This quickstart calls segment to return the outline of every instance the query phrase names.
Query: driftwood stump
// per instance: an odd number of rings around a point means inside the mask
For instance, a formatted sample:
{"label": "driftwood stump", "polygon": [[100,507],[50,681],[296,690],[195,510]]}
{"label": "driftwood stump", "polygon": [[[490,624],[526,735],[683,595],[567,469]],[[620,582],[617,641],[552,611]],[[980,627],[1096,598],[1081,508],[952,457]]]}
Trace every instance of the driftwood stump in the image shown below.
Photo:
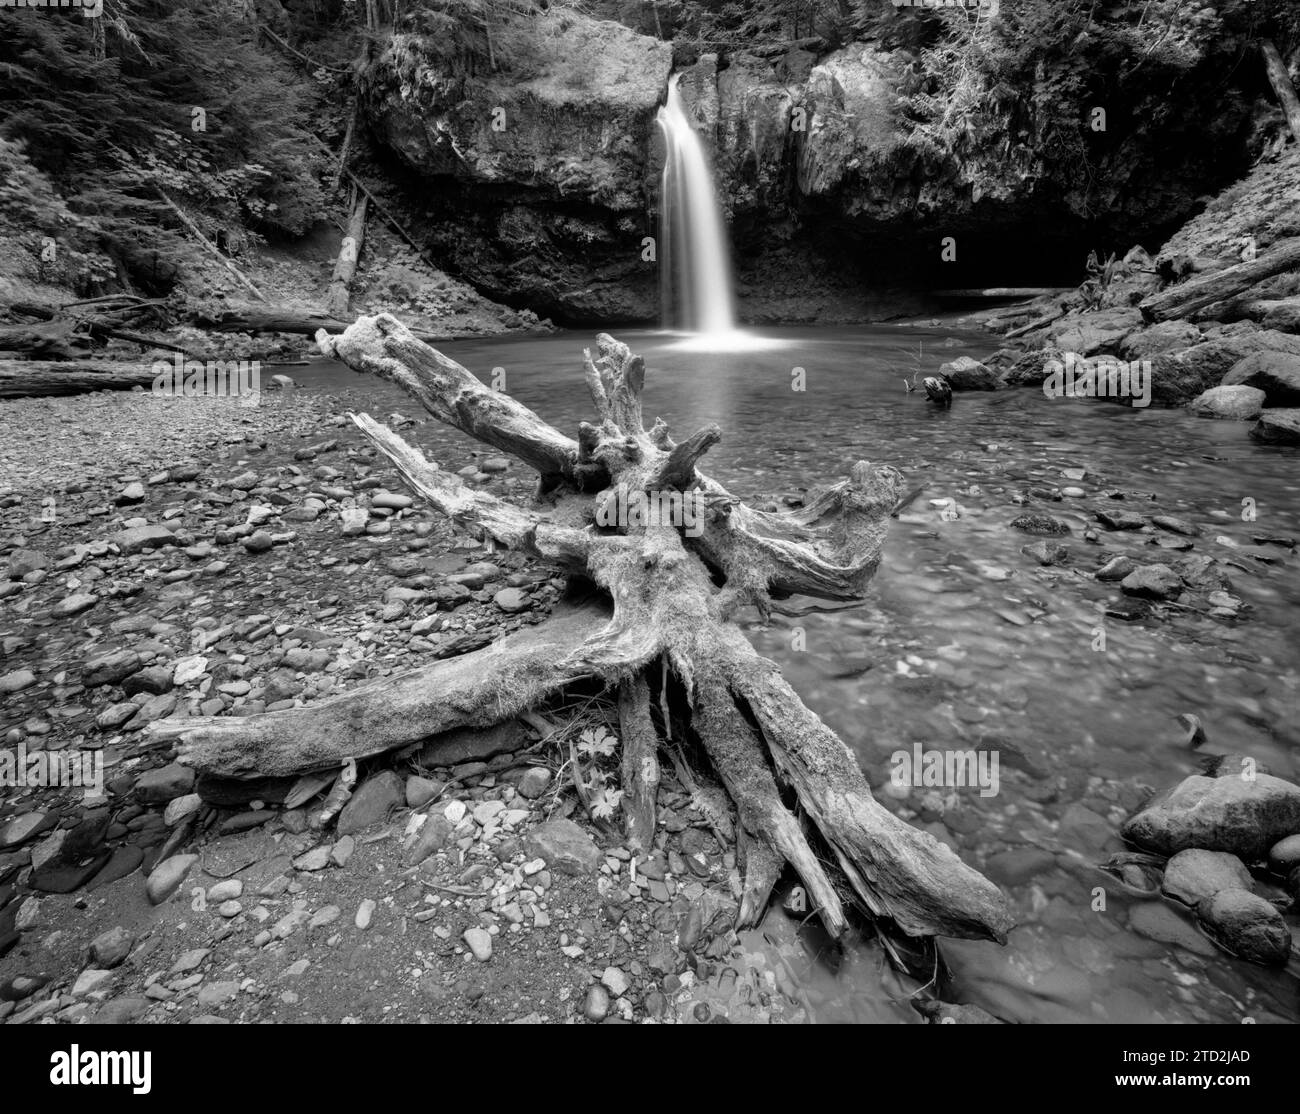
{"label": "driftwood stump", "polygon": [[937,840],[896,818],[875,800],[855,758],[728,619],[746,604],[768,613],[774,599],[797,593],[836,602],[861,599],[877,566],[901,478],[894,469],[857,462],[846,479],[813,493],[804,508],[784,515],[754,511],[696,467],[722,433],[711,425],[676,443],[661,420],[646,430],[641,410],[644,362],[607,334],[584,363],[597,421],[580,425],[576,442],[417,338],[390,315],[362,318],[340,335],[317,334],[321,348],[355,369],[396,383],[442,421],[525,462],[540,474],[535,501],[525,509],[468,486],[365,413],[351,418],[418,495],[457,524],[598,585],[605,605],[571,609],[476,652],[368,685],[307,707],[240,718],[199,718],[154,723],[153,735],[180,739],[179,759],[203,772],[236,777],[294,774],[389,750],[455,726],[498,723],[582,678],[600,678],[618,692],[627,840],[634,847],[649,848],[655,828],[658,734],[650,690],[667,674],[688,698],[692,729],[736,807],[738,844],[746,862],[740,922],[756,922],[785,863],[794,867],[828,931],[838,938],[849,926],[846,900],[912,934],[1003,939],[1012,922],[1002,893]]}

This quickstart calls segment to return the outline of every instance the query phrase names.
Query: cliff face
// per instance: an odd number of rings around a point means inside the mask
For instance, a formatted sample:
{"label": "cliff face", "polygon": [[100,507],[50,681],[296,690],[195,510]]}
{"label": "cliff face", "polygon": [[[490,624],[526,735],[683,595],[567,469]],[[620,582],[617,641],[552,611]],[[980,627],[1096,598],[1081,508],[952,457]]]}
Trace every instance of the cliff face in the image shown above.
{"label": "cliff face", "polygon": [[657,277],[653,262],[642,261],[642,238],[654,232],[647,220],[647,198],[653,196],[649,155],[657,108],[671,69],[671,46],[615,25],[573,17],[532,72],[449,73],[419,35],[396,35],[375,65],[368,109],[372,129],[413,173],[414,188],[427,190],[427,233],[433,254],[495,299],[573,321],[652,320],[657,314]]}
{"label": "cliff face", "polygon": [[[799,49],[780,55],[704,55],[684,70],[680,86],[714,152],[719,191],[734,241],[742,314],[750,320],[850,321],[917,309],[915,291],[927,288],[1076,282],[1088,250],[1123,252],[1142,238],[1152,247],[1194,211],[1201,196],[1242,168],[1253,112],[1253,97],[1207,81],[1191,82],[1174,103],[1159,82],[1130,94],[1126,109],[1099,134],[1080,124],[1077,141],[1057,143],[1022,91],[1003,89],[981,102],[956,151],[928,139],[904,113],[905,95],[921,82],[913,56],[856,43],[819,58]],[[369,109],[371,129],[407,168],[412,196],[425,195],[425,234],[434,256],[492,298],[573,324],[655,320],[658,310],[657,270],[643,255],[643,238],[657,234],[658,185],[664,150],[654,119],[673,67],[671,45],[611,23],[568,14],[552,21],[535,54],[513,68],[449,66],[435,44],[416,34],[397,35],[373,67]],[[941,238],[957,241],[957,263],[940,262]]]}

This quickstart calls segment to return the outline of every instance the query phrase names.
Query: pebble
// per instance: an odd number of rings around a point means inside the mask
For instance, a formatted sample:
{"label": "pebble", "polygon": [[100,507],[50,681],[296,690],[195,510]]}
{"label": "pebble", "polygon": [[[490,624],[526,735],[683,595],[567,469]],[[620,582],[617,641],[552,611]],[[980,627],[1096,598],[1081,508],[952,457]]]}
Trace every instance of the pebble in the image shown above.
{"label": "pebble", "polygon": [[155,867],[146,882],[147,896],[152,904],[160,904],[172,896],[198,860],[198,856],[191,854],[177,854]]}
{"label": "pebble", "polygon": [[90,946],[90,958],[99,968],[108,969],[115,968],[127,958],[134,943],[134,938],[128,930],[121,926],[117,926],[95,937]]}
{"label": "pebble", "polygon": [[360,930],[367,930],[371,924],[376,905],[374,899],[366,898],[360,904],[355,915],[354,923],[356,928]]}
{"label": "pebble", "polygon": [[584,1015],[589,1021],[596,1022],[602,1021],[608,1016],[610,1008],[610,999],[608,991],[602,986],[597,984],[588,988],[584,1003]]}
{"label": "pebble", "polygon": [[490,960],[493,953],[493,944],[491,935],[485,930],[480,928],[469,928],[463,934],[463,939],[477,960],[484,962]]}

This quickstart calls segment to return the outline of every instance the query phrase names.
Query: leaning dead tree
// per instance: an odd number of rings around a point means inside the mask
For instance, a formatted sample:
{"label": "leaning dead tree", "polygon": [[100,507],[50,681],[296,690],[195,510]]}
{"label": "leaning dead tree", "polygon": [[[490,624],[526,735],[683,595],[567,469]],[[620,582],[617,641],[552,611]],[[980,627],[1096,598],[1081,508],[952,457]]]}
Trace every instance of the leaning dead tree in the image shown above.
{"label": "leaning dead tree", "polygon": [[[800,510],[778,515],[751,509],[697,467],[722,434],[713,424],[676,443],[661,419],[646,429],[642,412],[643,361],[612,337],[601,335],[596,356],[586,352],[585,373],[598,420],[580,425],[576,442],[417,338],[390,315],[359,319],[340,336],[317,334],[322,349],[357,370],[401,386],[438,419],[534,468],[540,477],[532,506],[519,506],[464,484],[367,414],[352,415],[355,424],[430,506],[459,525],[598,587],[603,604],[567,610],[480,650],[380,681],[302,708],[249,716],[158,721],[148,729],[157,737],[178,739],[178,758],[203,773],[245,778],[297,774],[392,749],[453,727],[500,722],[583,678],[600,678],[618,691],[628,842],[647,850],[654,835],[659,729],[652,716],[651,690],[668,675],[689,703],[692,728],[735,806],[745,873],[740,922],[757,921],[786,862],[795,869],[827,929],[837,938],[847,930],[849,902],[914,934],[1003,939],[1012,922],[1002,893],[938,840],[895,817],[875,800],[854,756],[729,619],[748,604],[769,613],[774,600],[797,594],[833,601],[860,600],[876,570],[901,478],[894,469],[857,462],[847,479],[817,490]],[[660,494],[698,500],[704,519],[687,532],[658,517],[603,513]]]}

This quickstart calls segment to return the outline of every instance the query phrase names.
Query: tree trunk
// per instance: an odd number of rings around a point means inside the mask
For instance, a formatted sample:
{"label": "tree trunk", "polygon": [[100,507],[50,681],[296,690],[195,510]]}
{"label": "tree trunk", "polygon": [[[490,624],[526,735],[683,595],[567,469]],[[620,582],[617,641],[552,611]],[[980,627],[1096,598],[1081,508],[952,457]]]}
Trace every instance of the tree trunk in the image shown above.
{"label": "tree trunk", "polygon": [[109,361],[39,362],[0,360],[0,398],[40,397],[73,395],[100,390],[127,390],[137,386],[150,388],[158,375],[149,364],[131,364]]}
{"label": "tree trunk", "polygon": [[[670,683],[690,704],[689,737],[707,754],[736,808],[739,824],[721,818],[720,827],[740,831],[746,871],[740,920],[754,923],[783,863],[792,865],[829,933],[845,934],[852,903],[914,935],[952,935],[1002,940],[1013,923],[1002,893],[937,840],[896,818],[875,800],[854,755],[800,700],[774,663],[760,656],[728,617],[748,603],[766,612],[773,596],[796,591],[824,599],[861,599],[876,568],[901,479],[893,469],[857,462],[849,478],[814,491],[802,511],[781,515],[753,511],[696,467],[721,432],[709,425],[678,445],[661,421],[645,430],[640,399],[645,372],[641,359],[608,335],[599,336],[599,355],[585,354],[586,377],[598,418],[571,441],[517,401],[488,389],[463,367],[420,342],[390,315],[361,319],[340,336],[318,335],[323,352],[398,384],[441,421],[528,463],[539,472],[538,500],[527,508],[503,501],[428,463],[421,452],[365,413],[353,421],[418,495],[456,524],[597,586],[608,610],[565,612],[482,650],[299,709],[242,717],[156,721],[149,735],[180,740],[179,759],[205,773],[249,778],[333,766],[460,725],[490,723],[516,714],[583,677],[605,680],[618,694],[628,840],[644,848],[653,835],[658,738],[651,713],[651,686]],[[620,514],[636,496],[661,513]],[[701,513],[686,515],[687,497]]]}
{"label": "tree trunk", "polygon": [[236,267],[234,263],[220,252],[217,248],[202,232],[191,218],[160,188],[155,186],[156,193],[181,221],[182,223],[201,245],[225,267],[237,281],[251,291],[259,300],[266,301],[265,295]]}
{"label": "tree trunk", "polygon": [[1287,67],[1278,50],[1272,41],[1264,40],[1261,45],[1269,81],[1282,107],[1291,130],[1297,141],[1300,142],[1300,99],[1291,80]]}
{"label": "tree trunk", "polygon": [[90,346],[88,337],[75,335],[75,323],[69,320],[55,321],[52,313],[46,324],[20,324],[0,327],[0,353],[4,353],[3,359],[59,360],[68,361],[87,355]]}
{"label": "tree trunk", "polygon": [[1300,236],[1286,241],[1266,254],[1258,256],[1255,260],[1234,265],[1221,270],[1204,274],[1146,298],[1139,306],[1144,318],[1153,323],[1185,317],[1202,308],[1229,299],[1268,278],[1300,268]]}
{"label": "tree trunk", "polygon": [[364,243],[367,202],[366,196],[358,191],[346,234],[343,239],[326,300],[326,312],[336,317],[344,318],[348,316],[350,288]]}

